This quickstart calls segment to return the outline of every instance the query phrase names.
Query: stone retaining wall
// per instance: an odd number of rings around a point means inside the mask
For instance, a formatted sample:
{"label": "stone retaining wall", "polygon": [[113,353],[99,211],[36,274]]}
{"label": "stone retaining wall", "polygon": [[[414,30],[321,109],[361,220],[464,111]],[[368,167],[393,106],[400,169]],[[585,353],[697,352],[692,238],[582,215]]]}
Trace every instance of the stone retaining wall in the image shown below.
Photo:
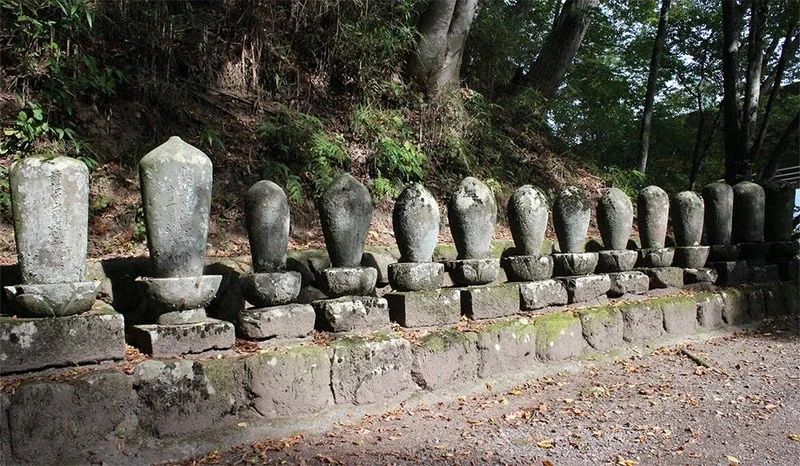
{"label": "stone retaining wall", "polygon": [[7,376],[4,391],[0,391],[0,464],[148,464],[156,459],[164,461],[175,455],[195,454],[268,435],[285,435],[298,428],[327,423],[337,413],[400,402],[430,391],[442,393],[509,376],[531,375],[560,362],[577,360],[598,351],[614,351],[633,345],[661,346],[678,337],[734,328],[766,317],[800,312],[797,283],[739,287],[710,292],[682,293],[621,301],[602,306],[558,310],[491,321],[463,322],[453,327],[390,331],[337,337],[327,344],[284,341],[280,347],[266,347],[254,354],[196,359],[149,359],[137,364],[81,369],[79,375],[64,370],[54,376],[28,377],[17,385]]}

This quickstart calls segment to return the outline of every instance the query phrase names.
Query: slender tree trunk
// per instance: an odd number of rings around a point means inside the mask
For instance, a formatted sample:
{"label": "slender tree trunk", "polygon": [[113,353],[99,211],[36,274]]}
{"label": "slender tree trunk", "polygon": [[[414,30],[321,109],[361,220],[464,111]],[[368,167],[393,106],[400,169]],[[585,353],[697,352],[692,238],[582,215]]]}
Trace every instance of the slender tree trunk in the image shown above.
{"label": "slender tree trunk", "polygon": [[429,95],[439,95],[450,87],[458,85],[464,46],[476,9],[478,0],[432,0],[420,19],[419,30],[421,35],[416,52],[411,58],[409,67],[412,76]]}
{"label": "slender tree trunk", "polygon": [[722,55],[723,93],[723,138],[725,158],[725,178],[728,183],[734,184],[742,179],[746,167],[747,157],[740,144],[741,113],[739,107],[739,99],[737,94],[739,53],[739,28],[740,16],[737,2],[733,0],[722,0],[723,49]]}
{"label": "slender tree trunk", "polygon": [[555,97],[569,66],[577,52],[591,20],[591,15],[600,0],[566,0],[562,7],[550,33],[524,81],[524,85],[532,87],[540,92],[542,96],[549,100]]}
{"label": "slender tree trunk", "polygon": [[751,168],[754,157],[753,148],[755,144],[759,108],[763,53],[763,37],[765,26],[765,22],[769,7],[767,0],[755,0],[751,6],[750,27],[748,39],[747,56],[747,72],[745,84],[745,93],[743,105],[742,126],[740,134],[742,139],[743,148],[748,158],[748,164]]}
{"label": "slender tree trunk", "polygon": [[789,124],[779,140],[778,143],[770,156],[761,173],[760,178],[763,181],[771,179],[774,175],[782,158],[792,146],[797,147],[800,136],[800,112],[798,112]]}
{"label": "slender tree trunk", "polygon": [[666,31],[671,0],[662,0],[658,26],[652,53],[645,100],[640,133],[640,145],[638,167],[638,171],[646,173],[648,158],[650,133],[653,113],[655,89],[657,82],[657,76],[659,71],[663,47],[666,37]]}

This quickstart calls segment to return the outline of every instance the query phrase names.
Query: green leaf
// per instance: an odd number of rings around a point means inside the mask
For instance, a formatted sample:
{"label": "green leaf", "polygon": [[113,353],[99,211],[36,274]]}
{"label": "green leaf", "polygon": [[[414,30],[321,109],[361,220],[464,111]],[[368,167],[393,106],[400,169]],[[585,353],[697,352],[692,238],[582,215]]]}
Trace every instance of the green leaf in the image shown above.
{"label": "green leaf", "polygon": [[43,112],[41,108],[37,106],[33,108],[33,118],[38,121],[42,121],[43,119]]}

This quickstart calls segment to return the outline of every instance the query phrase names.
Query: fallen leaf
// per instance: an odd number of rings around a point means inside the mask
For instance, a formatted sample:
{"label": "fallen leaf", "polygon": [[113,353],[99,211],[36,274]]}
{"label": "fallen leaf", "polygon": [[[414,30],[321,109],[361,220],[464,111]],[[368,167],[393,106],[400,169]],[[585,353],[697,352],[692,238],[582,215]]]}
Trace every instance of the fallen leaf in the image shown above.
{"label": "fallen leaf", "polygon": [[248,427],[248,423],[246,422],[241,422],[237,424],[237,427],[244,428]]}
{"label": "fallen leaf", "polygon": [[725,455],[726,458],[731,466],[735,466],[740,464],[740,459],[739,461],[736,457],[728,455]]}
{"label": "fallen leaf", "polygon": [[542,463],[543,466],[554,466],[553,463],[548,460],[544,460]]}
{"label": "fallen leaf", "polygon": [[797,441],[800,442],[800,434],[790,434],[788,437],[789,439],[793,441]]}
{"label": "fallen leaf", "polygon": [[535,445],[540,448],[548,449],[553,448],[553,440],[549,439],[544,440],[540,441]]}
{"label": "fallen leaf", "polygon": [[619,466],[634,466],[639,463],[638,462],[634,460],[626,459],[620,455],[618,455],[616,461],[616,465]]}

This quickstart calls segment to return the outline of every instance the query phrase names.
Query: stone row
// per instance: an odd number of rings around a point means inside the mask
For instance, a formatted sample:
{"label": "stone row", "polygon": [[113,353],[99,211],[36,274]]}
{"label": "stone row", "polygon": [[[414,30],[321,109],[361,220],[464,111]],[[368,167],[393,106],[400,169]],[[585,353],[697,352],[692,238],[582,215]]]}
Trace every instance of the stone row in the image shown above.
{"label": "stone row", "polygon": [[650,348],[671,343],[669,339],[739,325],[770,316],[798,312],[800,305],[797,287],[790,285],[772,285],[699,293],[692,296],[670,296],[612,306],[604,306],[498,321],[474,330],[441,329],[409,339],[392,332],[335,338],[328,347],[313,344],[265,349],[256,354],[230,359],[150,359],[135,365],[128,374],[115,370],[99,370],[56,380],[25,380],[12,394],[0,392],[0,452],[9,464],[127,463],[133,459],[140,463],[188,454],[179,439],[190,437],[197,439],[198,448],[218,449],[241,439],[234,432],[243,428],[275,428],[283,418],[294,432],[302,417],[334,412],[338,405],[349,411],[352,407],[405,400],[421,390],[440,392],[506,376],[531,374],[551,363],[578,358],[590,353],[646,343]]}

